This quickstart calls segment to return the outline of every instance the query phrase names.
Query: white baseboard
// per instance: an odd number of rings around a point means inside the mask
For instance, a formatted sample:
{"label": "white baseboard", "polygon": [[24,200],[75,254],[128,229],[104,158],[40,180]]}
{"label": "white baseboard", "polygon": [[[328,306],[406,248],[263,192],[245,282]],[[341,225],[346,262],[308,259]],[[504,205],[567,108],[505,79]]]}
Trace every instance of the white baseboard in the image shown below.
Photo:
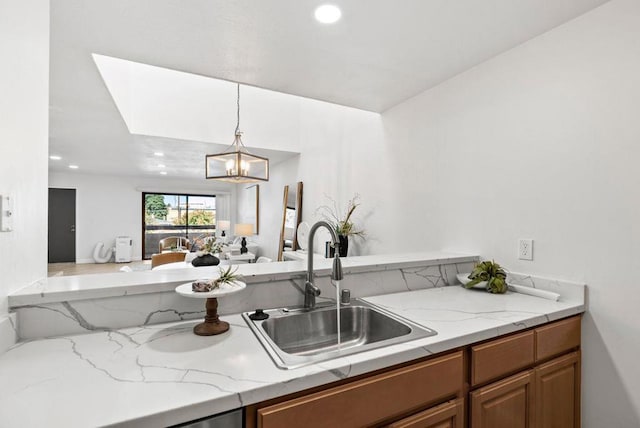
{"label": "white baseboard", "polygon": [[[94,264],[96,263],[94,259],[93,258],[89,258],[87,259],[76,259],[76,264]],[[143,259],[142,258],[138,256],[139,257],[132,257],[132,260],[130,261],[140,261]],[[108,262],[110,263],[114,263],[114,261],[113,259]],[[120,263],[123,264],[127,264],[125,263]]]}

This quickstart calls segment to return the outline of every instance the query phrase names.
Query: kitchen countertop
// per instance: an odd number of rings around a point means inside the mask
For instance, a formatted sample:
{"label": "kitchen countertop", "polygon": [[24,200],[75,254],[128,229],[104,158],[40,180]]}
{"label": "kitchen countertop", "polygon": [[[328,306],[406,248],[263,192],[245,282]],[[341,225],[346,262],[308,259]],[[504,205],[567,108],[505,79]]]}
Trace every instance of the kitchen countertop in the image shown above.
{"label": "kitchen countertop", "polygon": [[39,340],[19,343],[0,356],[0,378],[2,382],[2,395],[0,399],[0,426],[82,427],[115,424],[139,427],[164,426],[184,422],[401,363],[584,312],[584,286],[575,284],[573,291],[554,301],[511,292],[499,295],[452,286],[378,296],[364,299],[437,331],[435,336],[290,370],[278,370],[239,314],[224,317],[231,325],[230,331],[219,336],[207,337],[195,336],[191,331],[196,321],[179,322]]}

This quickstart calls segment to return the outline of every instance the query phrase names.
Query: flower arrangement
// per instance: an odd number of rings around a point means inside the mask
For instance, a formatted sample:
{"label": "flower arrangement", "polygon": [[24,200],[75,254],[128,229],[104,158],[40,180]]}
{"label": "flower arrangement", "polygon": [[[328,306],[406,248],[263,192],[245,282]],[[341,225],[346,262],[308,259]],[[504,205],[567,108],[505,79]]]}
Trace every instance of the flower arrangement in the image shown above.
{"label": "flower arrangement", "polygon": [[210,235],[206,235],[195,240],[195,244],[199,250],[197,252],[199,256],[207,254],[212,254],[220,253],[223,247],[227,245],[226,243],[217,240],[216,236]]}
{"label": "flower arrangement", "polygon": [[363,229],[358,228],[353,221],[353,213],[360,204],[360,198],[358,194],[355,194],[353,198],[348,201],[346,209],[343,211],[339,209],[337,204],[334,200],[327,196],[327,198],[331,201],[331,205],[324,205],[319,207],[316,211],[316,213],[320,212],[324,220],[325,220],[333,226],[337,234],[345,237],[352,236],[364,237],[366,233]]}

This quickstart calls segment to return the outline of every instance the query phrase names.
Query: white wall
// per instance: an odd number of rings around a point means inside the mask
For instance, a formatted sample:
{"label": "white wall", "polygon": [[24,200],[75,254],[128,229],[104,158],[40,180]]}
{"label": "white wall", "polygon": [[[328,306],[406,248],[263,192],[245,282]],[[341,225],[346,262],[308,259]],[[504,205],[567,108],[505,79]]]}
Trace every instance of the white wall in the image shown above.
{"label": "white wall", "polygon": [[[435,239],[435,245],[444,249],[476,252],[500,262],[512,270],[587,282],[590,308],[583,321],[583,427],[640,427],[640,320],[637,315],[640,304],[636,275],[640,267],[640,201],[638,197],[640,144],[640,1],[615,0],[546,34],[516,48],[398,106],[382,115],[392,146],[412,149],[414,159],[396,163],[396,167],[424,164],[427,168],[411,168],[403,184],[414,189],[417,198],[405,205],[427,213],[419,224],[414,214],[398,211],[407,224],[424,227],[424,240]],[[520,261],[517,257],[517,238],[534,238],[534,262]]]}
{"label": "white wall", "polygon": [[334,199],[344,210],[347,203],[356,193],[360,194],[362,203],[355,215],[356,222],[366,229],[368,236],[366,240],[350,240],[350,254],[355,255],[390,252],[398,249],[398,243],[405,238],[397,234],[397,210],[394,184],[386,158],[389,148],[385,145],[381,118],[378,114],[309,99],[301,99],[299,117],[285,119],[296,122],[301,155],[271,167],[270,182],[260,183],[260,234],[252,239],[261,245],[261,253],[275,260],[277,256],[279,234],[282,217],[283,189],[285,185],[294,185],[299,181],[303,181],[303,220],[311,223],[322,218],[316,208],[331,202],[326,196]]}
{"label": "white wall", "polygon": [[11,195],[14,200],[14,228],[12,232],[0,232],[0,322],[7,315],[7,294],[46,276],[47,228],[47,204],[48,84],[49,28],[49,0],[28,0],[20,1],[0,0],[0,56],[2,63],[0,74],[0,193]]}
{"label": "white wall", "polygon": [[97,242],[104,242],[106,247],[114,246],[116,236],[131,236],[134,242],[133,259],[140,260],[142,255],[142,244],[141,240],[142,228],[142,192],[177,193],[191,193],[214,194],[218,192],[227,192],[233,197],[234,191],[231,185],[202,180],[202,182],[187,180],[179,180],[166,177],[152,178],[96,175],[72,172],[68,173],[49,173],[49,188],[76,188],[76,261],[80,263],[93,263],[93,251]]}

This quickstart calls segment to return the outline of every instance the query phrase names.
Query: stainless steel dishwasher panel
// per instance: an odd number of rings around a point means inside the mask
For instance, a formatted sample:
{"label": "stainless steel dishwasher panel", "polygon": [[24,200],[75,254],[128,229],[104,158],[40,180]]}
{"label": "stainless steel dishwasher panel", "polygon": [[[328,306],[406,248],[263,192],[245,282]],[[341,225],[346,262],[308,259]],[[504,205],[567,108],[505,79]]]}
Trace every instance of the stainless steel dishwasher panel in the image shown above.
{"label": "stainless steel dishwasher panel", "polygon": [[236,409],[236,410],[206,418],[180,425],[177,425],[173,428],[243,428],[243,413],[242,409]]}

